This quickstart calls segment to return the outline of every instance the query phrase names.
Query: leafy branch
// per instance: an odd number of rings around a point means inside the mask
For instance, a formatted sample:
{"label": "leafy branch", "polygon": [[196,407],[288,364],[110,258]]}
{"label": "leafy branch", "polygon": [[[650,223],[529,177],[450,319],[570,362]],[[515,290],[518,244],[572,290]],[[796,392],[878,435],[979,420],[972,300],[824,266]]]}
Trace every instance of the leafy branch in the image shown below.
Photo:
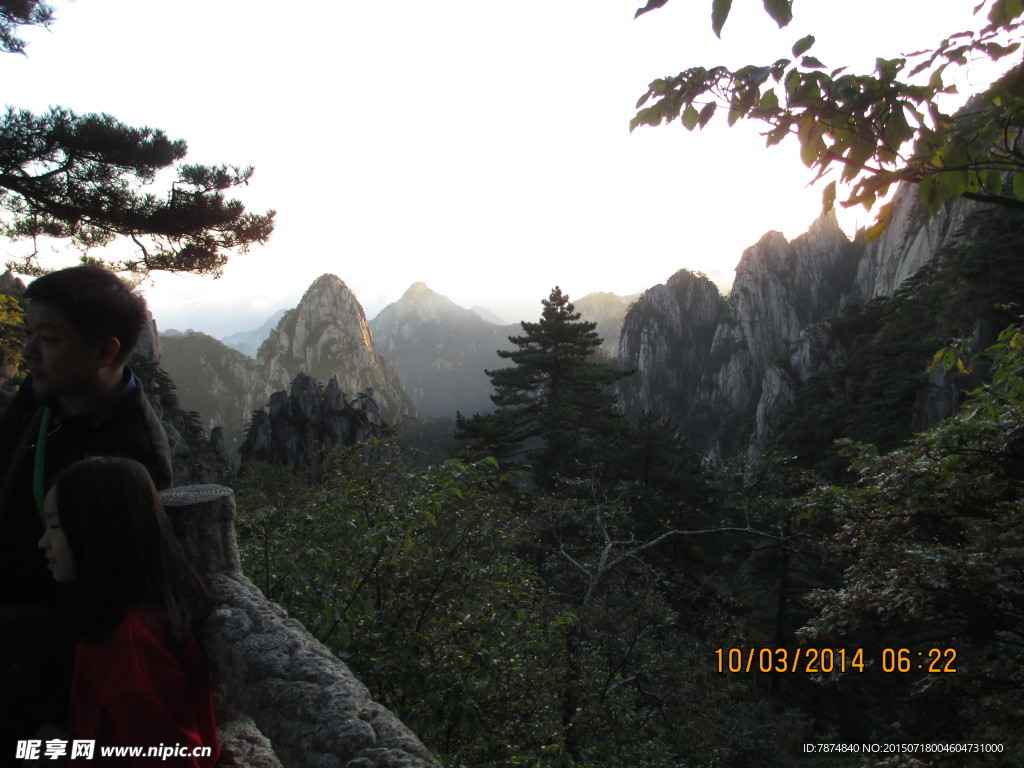
{"label": "leafy branch", "polygon": [[[639,100],[630,130],[642,125],[654,126],[679,120],[688,131],[707,126],[717,114],[725,114],[729,126],[743,119],[764,123],[767,147],[791,135],[797,139],[803,163],[815,172],[814,182],[838,174],[823,187],[823,210],[833,209],[840,184],[846,191],[840,205],[871,208],[899,182],[918,184],[920,200],[934,213],[947,201],[958,197],[1024,209],[1024,149],[1021,144],[1021,127],[1024,122],[1024,68],[1018,65],[972,100],[964,111],[952,115],[939,107],[940,97],[957,93],[950,75],[976,58],[998,62],[1020,53],[1024,5],[1018,0],[996,0],[988,4],[987,24],[980,29],[954,33],[930,49],[891,59],[878,58],[871,74],[853,74],[845,66],[830,70],[817,58],[808,54],[816,39],[810,34],[793,44],[790,55],[766,65],[748,65],[734,70],[724,66],[688,68],[677,75],[653,80]],[[765,9],[782,28],[792,18],[790,2],[765,0]],[[712,13],[714,32],[719,35],[732,3],[715,0]],[[869,237],[878,235],[886,226],[892,209],[883,205]]]}

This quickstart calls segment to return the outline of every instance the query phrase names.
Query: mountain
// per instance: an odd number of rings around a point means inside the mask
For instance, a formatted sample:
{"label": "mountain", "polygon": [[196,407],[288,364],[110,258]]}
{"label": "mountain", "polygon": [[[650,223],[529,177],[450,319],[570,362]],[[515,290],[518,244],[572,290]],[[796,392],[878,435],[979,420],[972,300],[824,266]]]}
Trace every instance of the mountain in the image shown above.
{"label": "mountain", "polygon": [[412,285],[399,300],[385,307],[370,323],[378,351],[393,367],[421,417],[454,417],[457,411],[466,414],[493,411],[490,396],[492,389],[485,371],[505,366],[495,350],[512,348],[507,338],[520,330],[519,325],[499,326],[485,320],[475,311],[463,308],[419,282]]}
{"label": "mountain", "polygon": [[324,275],[314,281],[295,308],[287,311],[260,347],[255,360],[204,334],[193,332],[161,339],[161,365],[174,379],[183,408],[200,412],[205,427],[223,426],[226,444],[233,454],[241,443],[245,426],[254,411],[264,407],[274,392],[287,391],[298,373],[306,373],[324,385],[336,376],[338,389],[353,398],[370,391],[386,423],[396,424],[416,411],[391,367],[378,356],[363,310],[347,286],[335,275]]}
{"label": "mountain", "polygon": [[[370,324],[379,351],[393,366],[421,417],[454,417],[458,411],[465,415],[490,412],[495,408],[490,399],[493,389],[485,371],[505,367],[508,363],[497,355],[497,350],[513,349],[508,337],[522,334],[521,324],[497,325],[481,317],[479,308],[471,310],[461,307],[419,282],[412,285],[398,301],[384,308]],[[597,323],[597,329],[604,339],[602,348],[614,358],[621,324],[631,299],[608,293],[594,293],[573,302],[583,319]]]}
{"label": "mountain", "polygon": [[600,292],[587,295],[573,302],[575,308],[581,315],[581,319],[596,324],[596,330],[602,339],[601,350],[613,358],[617,356],[619,338],[623,321],[630,304],[637,299],[639,295],[625,297],[606,292]]}
{"label": "mountain", "polygon": [[252,358],[256,357],[260,346],[284,315],[288,309],[280,309],[271,316],[258,328],[247,331],[239,332],[220,338],[223,343]]}
{"label": "mountain", "polygon": [[666,284],[651,288],[638,299],[625,318],[619,349],[619,359],[639,372],[619,383],[623,410],[634,419],[646,410],[674,420],[694,446],[712,458],[744,452],[752,460],[767,446],[774,424],[793,400],[796,390],[814,374],[828,369],[844,359],[846,352],[823,322],[849,306],[892,294],[907,278],[932,259],[963,219],[966,204],[952,203],[935,217],[929,217],[909,189],[897,196],[893,218],[884,236],[869,244],[861,236],[850,242],[831,215],[819,218],[805,234],[789,242],[779,232],[770,232],[742,255],[729,297],[721,297],[708,279],[685,272],[676,273]]}
{"label": "mountain", "polygon": [[495,325],[507,325],[507,323],[495,313],[486,307],[475,305],[470,309],[483,319]]}

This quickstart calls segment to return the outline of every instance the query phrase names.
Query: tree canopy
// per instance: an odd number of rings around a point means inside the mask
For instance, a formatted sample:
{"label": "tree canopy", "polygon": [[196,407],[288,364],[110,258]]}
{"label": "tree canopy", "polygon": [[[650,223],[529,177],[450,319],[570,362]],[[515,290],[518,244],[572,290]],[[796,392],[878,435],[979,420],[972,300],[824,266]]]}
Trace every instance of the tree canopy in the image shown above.
{"label": "tree canopy", "polygon": [[[182,163],[188,151],[184,140],[171,140],[160,129],[129,127],[108,114],[81,114],[56,106],[41,116],[9,106],[0,121],[0,234],[11,239],[49,237],[65,239],[85,250],[106,245],[120,236],[131,240],[137,248],[133,256],[109,262],[117,270],[144,273],[159,270],[219,275],[232,249],[244,251],[252,244],[266,242],[274,228],[274,212],[248,213],[241,202],[226,198],[225,191],[249,183],[254,169],[229,165],[209,166]],[[24,52],[25,43],[13,33],[21,25],[50,25],[53,9],[37,0],[0,0],[0,51]],[[148,190],[160,174],[172,169],[176,176],[168,192],[156,194]],[[34,253],[12,266],[30,275],[42,271]]]}
{"label": "tree canopy", "polygon": [[16,27],[27,25],[47,26],[53,21],[53,8],[39,0],[0,0],[0,52],[23,53],[25,46],[25,42],[14,34]]}
{"label": "tree canopy", "polygon": [[[952,33],[932,48],[892,59],[878,58],[873,73],[854,73],[843,67],[831,69],[809,52],[816,41],[811,34],[795,42],[788,54],[774,61],[737,68],[693,66],[675,75],[654,80],[639,100],[631,128],[680,120],[688,130],[705,127],[718,114],[724,113],[729,126],[744,118],[767,124],[765,135],[769,147],[792,135],[799,140],[802,161],[816,173],[815,181],[826,180],[822,205],[827,212],[839,198],[841,205],[870,208],[898,182],[918,184],[920,199],[934,212],[947,200],[958,197],[1024,208],[1024,148],[1021,144],[1021,127],[1024,122],[1024,68],[1020,64],[1023,5],[1019,0],[985,0],[978,5],[979,28]],[[1017,62],[1015,67],[953,115],[940,106],[940,96],[957,92],[951,75],[976,57]],[[783,28],[792,20],[792,0],[764,0],[765,11]],[[719,36],[730,12],[732,0],[712,0],[712,29]],[[891,209],[887,203],[879,212],[873,235],[885,227]],[[650,0],[636,15],[664,6],[668,0]]]}
{"label": "tree canopy", "polygon": [[542,303],[544,308],[539,323],[521,322],[525,335],[508,337],[517,349],[498,351],[498,356],[512,361],[512,366],[487,372],[495,389],[492,399],[499,410],[490,414],[477,414],[471,418],[457,417],[457,436],[502,458],[524,457],[533,464],[537,480],[544,484],[559,473],[572,472],[573,464],[600,447],[598,438],[611,439],[625,431],[626,423],[617,409],[615,395],[607,388],[629,372],[592,359],[601,343],[595,323],[582,321],[568,297],[556,286]]}

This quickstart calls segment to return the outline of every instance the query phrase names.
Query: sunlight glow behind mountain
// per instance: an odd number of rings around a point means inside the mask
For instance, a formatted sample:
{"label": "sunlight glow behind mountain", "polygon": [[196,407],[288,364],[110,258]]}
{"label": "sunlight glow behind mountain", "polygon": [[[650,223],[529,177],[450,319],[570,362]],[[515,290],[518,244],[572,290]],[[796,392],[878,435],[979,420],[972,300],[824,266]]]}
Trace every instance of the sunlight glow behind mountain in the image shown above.
{"label": "sunlight glow behind mountain", "polygon": [[[715,128],[691,137],[679,125],[628,132],[634,103],[651,79],[692,65],[773,60],[809,31],[819,39],[813,52],[830,66],[855,63],[870,69],[877,54],[890,56],[935,44],[943,35],[970,24],[971,2],[962,0],[884,2],[796,4],[794,24],[780,32],[754,1],[737,4],[719,42],[709,23],[710,0],[676,1],[635,21],[633,0],[528,0],[516,3],[445,2],[323,3],[292,11],[265,0],[94,1],[58,2],[51,30],[27,30],[28,55],[3,57],[5,100],[13,106],[42,110],[53,104],[109,113],[128,123],[158,127],[190,144],[190,162],[254,164],[258,172],[240,197],[254,209],[276,208],[279,226],[269,245],[233,258],[221,280],[161,275],[145,288],[160,327],[194,328],[219,336],[256,327],[275,310],[293,305],[314,277],[329,270],[343,277],[371,317],[419,280],[464,306],[483,305],[506,317],[522,316],[558,283],[572,298],[599,291],[638,293],[687,266],[727,285],[743,250],[772,228],[795,238],[817,217],[821,194],[791,143],[767,151],[755,125]],[[848,232],[871,219],[859,210],[840,218]],[[31,243],[5,244],[7,254],[24,253]]]}

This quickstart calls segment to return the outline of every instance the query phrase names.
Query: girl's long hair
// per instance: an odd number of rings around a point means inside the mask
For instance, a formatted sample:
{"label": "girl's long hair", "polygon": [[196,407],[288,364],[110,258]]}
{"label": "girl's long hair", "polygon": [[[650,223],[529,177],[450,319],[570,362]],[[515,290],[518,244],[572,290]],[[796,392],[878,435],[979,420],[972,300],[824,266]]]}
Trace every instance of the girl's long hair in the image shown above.
{"label": "girl's long hair", "polygon": [[77,639],[97,643],[110,636],[132,606],[147,600],[164,608],[171,624],[167,629],[172,638],[181,639],[202,616],[210,599],[207,586],[181,550],[148,471],[136,460],[114,457],[90,457],[77,462],[61,472],[55,483],[58,516],[73,555],[75,570],[75,615],[73,628]]}

